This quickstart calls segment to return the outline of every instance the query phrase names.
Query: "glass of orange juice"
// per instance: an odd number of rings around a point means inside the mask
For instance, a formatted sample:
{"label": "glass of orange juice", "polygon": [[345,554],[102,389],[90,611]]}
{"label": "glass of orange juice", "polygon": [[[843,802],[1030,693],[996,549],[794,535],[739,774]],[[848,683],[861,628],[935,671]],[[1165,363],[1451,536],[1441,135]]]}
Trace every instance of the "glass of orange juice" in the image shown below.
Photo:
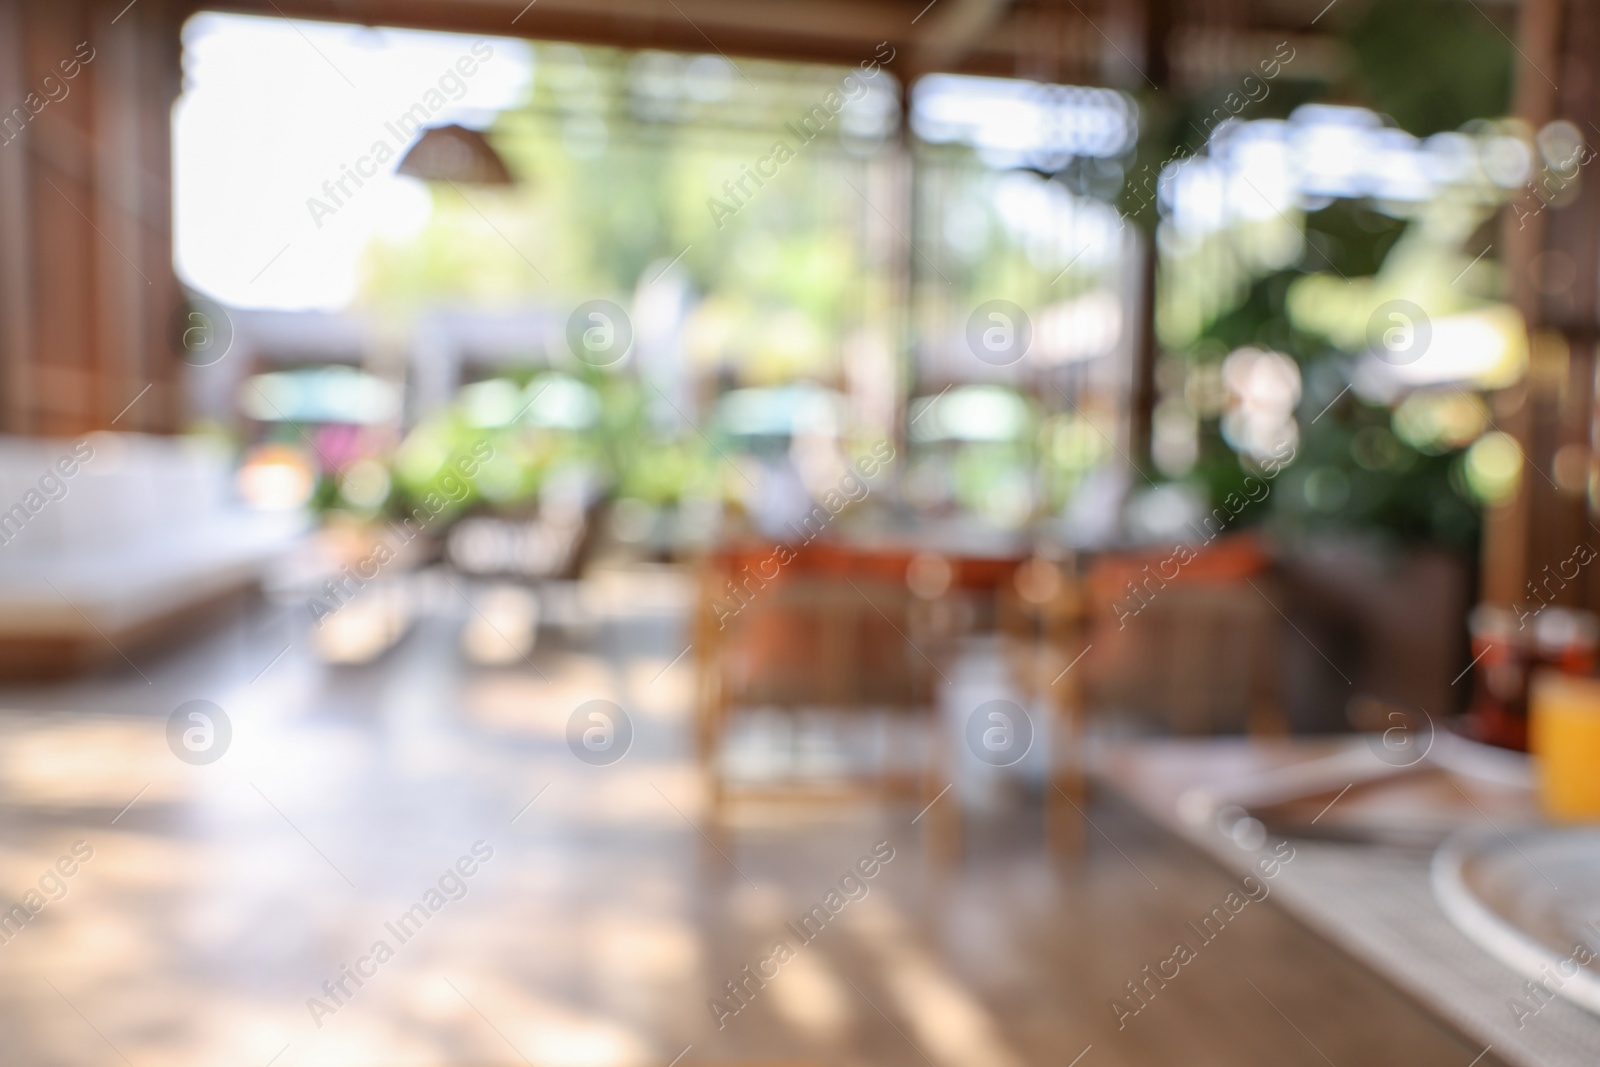
{"label": "glass of orange juice", "polygon": [[1536,759],[1541,803],[1547,815],[1558,821],[1600,821],[1600,679],[1543,671],[1534,676],[1531,695],[1529,731],[1530,750]]}

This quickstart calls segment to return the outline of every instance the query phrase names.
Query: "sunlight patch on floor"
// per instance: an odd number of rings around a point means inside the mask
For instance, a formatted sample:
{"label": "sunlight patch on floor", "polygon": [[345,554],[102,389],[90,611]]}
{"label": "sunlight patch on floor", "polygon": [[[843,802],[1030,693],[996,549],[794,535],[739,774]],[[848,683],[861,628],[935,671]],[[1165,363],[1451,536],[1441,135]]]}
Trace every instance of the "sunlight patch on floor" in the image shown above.
{"label": "sunlight patch on floor", "polygon": [[[956,1067],[980,1063],[990,1067],[1022,1067],[1023,1061],[1002,1036],[999,1025],[982,1003],[962,986],[917,940],[900,912],[878,895],[862,901],[851,915],[852,931],[875,958],[898,1015],[909,1021],[911,1039],[938,1063]],[[890,1005],[879,1004],[884,1011],[892,1010]]]}

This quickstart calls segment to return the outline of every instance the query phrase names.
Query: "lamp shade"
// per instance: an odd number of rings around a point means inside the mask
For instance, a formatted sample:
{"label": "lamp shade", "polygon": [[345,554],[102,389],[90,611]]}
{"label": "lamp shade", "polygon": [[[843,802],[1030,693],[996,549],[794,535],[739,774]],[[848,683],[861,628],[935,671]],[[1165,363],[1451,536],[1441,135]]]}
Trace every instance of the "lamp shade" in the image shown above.
{"label": "lamp shade", "polygon": [[505,163],[481,132],[454,124],[427,128],[399,163],[397,173],[431,181],[448,181],[462,183],[510,185],[513,179]]}

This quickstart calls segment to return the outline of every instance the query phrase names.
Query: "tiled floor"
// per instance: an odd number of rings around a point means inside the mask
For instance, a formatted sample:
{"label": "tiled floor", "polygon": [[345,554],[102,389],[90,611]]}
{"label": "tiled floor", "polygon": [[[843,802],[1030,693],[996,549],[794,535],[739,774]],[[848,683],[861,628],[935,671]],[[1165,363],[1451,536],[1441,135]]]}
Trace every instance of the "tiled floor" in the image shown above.
{"label": "tiled floor", "polygon": [[[137,666],[74,684],[0,690],[0,901],[19,900],[43,878],[56,895],[0,949],[0,1063],[7,1067],[454,1067],[702,1064],[1020,1065],[1459,1064],[1477,1054],[1270,906],[1251,909],[1120,1031],[1110,1003],[1230,888],[1217,869],[1102,797],[1084,855],[1054,860],[1043,854],[1036,803],[994,781],[963,783],[972,812],[964,861],[944,869],[925,857],[915,807],[745,820],[716,846],[699,832],[701,794],[686,729],[692,660],[670,598],[611,597],[585,637],[545,636],[529,664],[493,670],[464,666],[456,649],[464,609],[430,617],[375,667],[331,670],[307,655],[302,610],[261,608],[168,657],[135,656]],[[625,758],[599,767],[576,758],[565,739],[572,709],[598,697],[628,709],[636,735]],[[167,746],[168,714],[193,698],[223,707],[234,732],[226,755],[208,766],[181,762]],[[874,848],[894,852],[808,944],[789,930]],[[1005,683],[981,655],[958,671],[952,704]],[[748,1005],[719,1019],[707,1003],[749,966],[773,977],[746,985]],[[46,871],[80,842],[94,854],[58,883]],[[777,939],[795,948],[791,958],[770,962]]]}

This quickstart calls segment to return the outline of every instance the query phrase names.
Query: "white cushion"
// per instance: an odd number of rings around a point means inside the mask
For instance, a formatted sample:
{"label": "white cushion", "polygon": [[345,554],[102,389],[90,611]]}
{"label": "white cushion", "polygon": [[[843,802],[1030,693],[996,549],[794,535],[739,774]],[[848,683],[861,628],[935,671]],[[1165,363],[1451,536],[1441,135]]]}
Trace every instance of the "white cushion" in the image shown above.
{"label": "white cushion", "polygon": [[[178,438],[97,434],[88,439],[95,454],[64,479],[65,495],[45,502],[11,541],[0,545],[0,636],[86,636],[123,630],[259,580],[265,567],[293,547],[306,530],[306,516],[254,513],[231,499],[231,458],[203,442]],[[50,473],[59,476],[56,461],[73,453],[75,441],[0,438],[0,520]]]}

